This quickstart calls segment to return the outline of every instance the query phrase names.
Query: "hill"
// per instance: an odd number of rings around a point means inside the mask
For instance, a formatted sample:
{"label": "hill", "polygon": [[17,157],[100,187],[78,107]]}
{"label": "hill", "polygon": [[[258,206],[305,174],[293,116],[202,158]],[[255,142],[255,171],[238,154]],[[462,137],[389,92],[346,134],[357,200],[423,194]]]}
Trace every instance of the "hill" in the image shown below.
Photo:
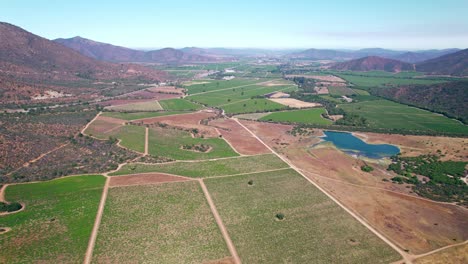
{"label": "hill", "polygon": [[[405,62],[412,63],[416,63],[435,58],[448,54],[457,52],[460,49],[446,49],[442,50],[430,50],[418,51],[414,52],[410,51],[392,56],[387,57]],[[385,57],[387,56],[382,56]]]}
{"label": "hill", "polygon": [[381,96],[394,101],[427,109],[436,112],[442,113],[450,117],[458,119],[465,123],[468,123],[468,109],[465,104],[468,100],[468,81],[459,81],[457,82],[453,82],[430,85],[413,85],[381,89],[376,89],[372,90],[373,94]]}
{"label": "hill", "polygon": [[440,75],[468,76],[468,48],[460,51],[422,62],[416,65],[416,70],[424,72],[431,74]]}
{"label": "hill", "polygon": [[339,63],[334,63],[330,68],[335,70],[362,71],[372,71],[377,70],[391,72],[409,71],[414,70],[414,66],[408,63],[403,62],[391,59],[384,58],[375,56],[371,56],[362,58],[343,62]]}
{"label": "hill", "polygon": [[139,65],[125,64],[115,64],[103,62],[84,56],[73,50],[51,41],[26,31],[16,26],[6,23],[0,22],[0,75],[7,75],[11,77],[22,77],[28,79],[41,80],[46,79],[69,80],[74,80],[82,78],[105,79],[130,78],[144,78],[157,81],[164,77],[163,73],[159,71],[155,71]]}
{"label": "hill", "polygon": [[53,40],[55,42],[65,46],[73,49],[77,51],[83,55],[102,61],[121,62],[130,62],[139,61],[143,59],[145,55],[145,51],[140,51],[118,46],[116,46],[109,44],[95,41],[77,36],[72,38],[67,39],[61,38]]}
{"label": "hill", "polygon": [[56,39],[53,41],[65,46],[73,49],[84,55],[101,61],[118,62],[132,62],[155,63],[180,63],[203,62],[208,62],[215,61],[215,58],[196,54],[187,53],[181,50],[170,48],[166,48],[158,50],[146,51],[136,50],[105,43],[95,41],[80,37],[76,37],[67,39],[62,38]]}
{"label": "hill", "polygon": [[[13,102],[20,100],[26,100],[47,90],[71,94],[82,95],[79,89],[85,89],[88,95],[99,90],[95,87],[82,87],[83,82],[89,84],[96,80],[134,80],[156,82],[166,79],[167,75],[163,72],[150,69],[141,65],[129,64],[116,64],[99,61],[81,54],[69,48],[31,33],[11,24],[0,22],[0,84],[2,88],[0,95],[0,103]],[[71,82],[80,82],[80,86],[72,88]]]}
{"label": "hill", "polygon": [[327,49],[310,49],[303,51],[294,53],[287,55],[288,58],[295,59],[321,60],[347,60],[355,58],[355,56],[352,52]]}

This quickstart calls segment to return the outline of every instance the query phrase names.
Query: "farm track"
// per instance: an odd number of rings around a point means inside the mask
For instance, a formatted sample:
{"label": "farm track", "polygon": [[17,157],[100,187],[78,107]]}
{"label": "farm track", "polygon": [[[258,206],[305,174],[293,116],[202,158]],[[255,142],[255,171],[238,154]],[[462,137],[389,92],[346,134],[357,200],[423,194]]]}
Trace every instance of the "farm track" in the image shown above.
{"label": "farm track", "polygon": [[83,263],[87,264],[91,263],[93,252],[95,245],[99,228],[101,222],[104,209],[108,193],[110,179],[107,175],[103,175],[106,177],[106,181],[103,190],[100,203],[98,209],[93,228],[89,241],[87,249]]}
{"label": "farm track", "polygon": [[305,175],[294,165],[287,159],[278,154],[276,151],[269,146],[254,133],[240,122],[236,119],[233,119],[238,123],[252,135],[256,138],[263,144],[273,153],[287,164],[305,179],[312,184],[343,209],[357,220],[367,228],[373,233],[380,238],[402,256],[403,260],[408,264],[412,263],[412,259],[413,255],[409,254],[402,250],[390,240],[374,228],[362,217],[356,213],[347,208],[327,191],[321,187]]}
{"label": "farm track", "polygon": [[222,220],[217,210],[209,192],[203,180],[204,179],[199,179],[198,181],[201,187],[209,205],[213,215],[227,245],[229,251],[234,259],[234,263],[237,264],[241,264],[241,261],[239,257],[236,249],[232,241]]}

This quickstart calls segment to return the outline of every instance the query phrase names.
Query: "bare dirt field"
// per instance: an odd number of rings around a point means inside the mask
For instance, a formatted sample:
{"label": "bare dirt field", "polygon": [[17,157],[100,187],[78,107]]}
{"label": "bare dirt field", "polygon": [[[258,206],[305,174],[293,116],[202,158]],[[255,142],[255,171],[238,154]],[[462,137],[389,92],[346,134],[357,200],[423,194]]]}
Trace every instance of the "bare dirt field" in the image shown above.
{"label": "bare dirt field", "polygon": [[343,118],[343,115],[329,115],[329,119],[330,118],[334,121],[335,121],[339,120]]}
{"label": "bare dirt field", "polygon": [[162,123],[167,124],[171,126],[186,129],[198,129],[200,134],[202,134],[207,137],[218,137],[219,135],[215,128],[208,126],[200,124],[201,120],[215,117],[217,115],[214,113],[201,111],[201,112],[185,114],[167,116],[163,116],[151,118],[144,119],[138,120],[144,124],[151,124]]}
{"label": "bare dirt field", "polygon": [[[323,146],[317,149],[311,149],[310,146],[318,142],[319,138],[303,137],[294,137],[285,132],[289,130],[287,126],[249,121],[240,121],[261,138],[266,143],[288,159],[312,180],[329,192],[347,207],[362,217],[375,228],[410,254],[422,254],[449,245],[459,243],[468,239],[468,210],[461,207],[449,204],[439,203],[416,197],[404,184],[400,185],[382,181],[385,178],[390,178],[394,176],[385,170],[385,165],[373,164],[375,170],[371,173],[362,172],[359,166],[364,165],[363,161],[351,157],[332,147]],[[315,129],[313,135],[322,135],[321,130]],[[406,145],[408,142],[397,142],[401,145]],[[384,141],[383,143],[396,143]],[[383,139],[387,136],[380,135]],[[460,139],[451,139],[457,141]]]}
{"label": "bare dirt field", "polygon": [[88,135],[91,135],[99,138],[103,136],[107,139],[107,135],[103,135],[124,125],[125,121],[120,119],[110,117],[100,116],[99,116],[92,122],[84,132]]}
{"label": "bare dirt field", "polygon": [[289,78],[300,77],[314,79],[322,81],[331,82],[338,82],[336,83],[342,82],[346,82],[346,81],[336,76],[330,75],[286,75],[286,78]]}
{"label": "bare dirt field", "polygon": [[115,106],[128,104],[135,103],[139,103],[151,101],[153,99],[114,99],[112,100],[104,101],[97,103],[100,105],[105,107],[110,106]]}
{"label": "bare dirt field", "polygon": [[284,105],[294,108],[307,108],[318,107],[322,105],[318,103],[313,103],[301,101],[293,98],[275,98],[273,99],[268,99],[271,101]]}
{"label": "bare dirt field", "polygon": [[135,103],[134,103],[119,105],[108,106],[105,108],[114,111],[162,111],[163,109],[157,100],[150,100],[150,101]]}
{"label": "bare dirt field", "polygon": [[[418,156],[424,154],[437,154],[438,149],[443,156],[440,160],[448,160],[459,161],[468,160],[468,139],[464,138],[435,137],[429,136],[395,135],[397,134],[385,134],[385,135],[374,133],[356,133],[354,134],[369,143],[378,144],[382,143],[393,144],[399,146],[403,156]],[[385,138],[385,141],[381,140]]]}
{"label": "bare dirt field", "polygon": [[323,86],[324,87],[320,86],[322,87],[315,87],[314,89],[317,94],[329,94],[329,92],[328,88]]}
{"label": "bare dirt field", "polygon": [[163,183],[172,182],[178,182],[190,180],[194,180],[189,178],[161,173],[147,173],[143,174],[133,174],[129,175],[121,176],[110,177],[109,187],[122,186],[140,185],[151,184]]}
{"label": "bare dirt field", "polygon": [[185,94],[184,93],[185,89],[181,88],[177,88],[173,86],[165,86],[163,87],[156,87],[145,89],[148,91],[155,93],[173,93],[181,95]]}
{"label": "bare dirt field", "polygon": [[270,151],[260,142],[255,138],[236,122],[230,119],[217,119],[210,122],[209,125],[216,127],[226,141],[228,141],[233,148],[239,153],[245,155],[252,155],[270,153]]}

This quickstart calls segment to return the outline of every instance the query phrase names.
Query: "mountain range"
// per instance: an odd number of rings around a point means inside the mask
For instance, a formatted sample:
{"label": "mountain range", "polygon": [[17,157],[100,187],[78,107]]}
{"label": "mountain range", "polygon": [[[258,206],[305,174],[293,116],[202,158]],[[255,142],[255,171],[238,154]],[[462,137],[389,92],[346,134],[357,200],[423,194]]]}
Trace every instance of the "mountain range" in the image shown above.
{"label": "mountain range", "polygon": [[362,49],[353,51],[349,50],[314,49],[310,49],[286,55],[286,57],[291,59],[312,60],[324,60],[343,61],[362,58],[364,57],[375,56],[391,59],[399,60],[403,62],[412,63],[416,63],[459,51],[459,49],[428,50],[416,51],[399,51],[377,48],[370,48],[366,49]]}
{"label": "mountain range", "polygon": [[99,60],[113,62],[128,62],[151,63],[180,63],[203,62],[208,62],[217,61],[217,58],[210,56],[205,56],[186,52],[172,48],[167,48],[156,50],[147,51],[137,50],[95,41],[80,37],[74,37],[66,39],[62,38],[52,40],[55,42],[75,50],[86,56]]}

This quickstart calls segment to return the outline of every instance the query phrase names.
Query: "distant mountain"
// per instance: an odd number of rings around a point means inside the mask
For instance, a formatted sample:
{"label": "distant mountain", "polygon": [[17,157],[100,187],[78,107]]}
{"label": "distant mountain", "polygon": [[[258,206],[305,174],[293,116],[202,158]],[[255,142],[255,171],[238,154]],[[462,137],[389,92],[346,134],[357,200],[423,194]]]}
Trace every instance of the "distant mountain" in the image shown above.
{"label": "distant mountain", "polygon": [[342,51],[326,49],[309,49],[304,51],[294,53],[287,55],[288,58],[295,59],[320,60],[347,60],[355,58],[355,56],[352,51]]}
{"label": "distant mountain", "polygon": [[374,56],[385,58],[398,60],[409,63],[415,63],[434,58],[447,54],[459,51],[459,49],[430,50],[414,51],[400,51],[378,48],[365,48],[367,49],[353,50],[342,50],[320,49],[310,49],[303,51],[293,53],[286,55],[287,58],[296,59],[319,60],[325,60],[344,61],[353,59],[357,59],[365,57]]}
{"label": "distant mountain", "polygon": [[465,123],[468,123],[468,109],[465,104],[468,100],[468,81],[459,81],[457,82],[442,83],[430,85],[408,85],[383,89],[375,89],[371,91],[374,94],[399,102],[427,109],[433,111],[445,114],[446,115],[461,120]]}
{"label": "distant mountain", "polygon": [[24,78],[37,80],[48,79],[66,80],[83,78],[106,79],[131,78],[145,78],[153,80],[160,80],[164,73],[157,71],[138,65],[126,64],[122,65],[103,62],[84,56],[73,50],[51,41],[33,34],[11,24],[0,22],[0,74]]}
{"label": "distant mountain", "polygon": [[103,61],[118,62],[129,62],[138,61],[142,60],[145,56],[145,52],[141,51],[99,42],[77,36],[78,37],[69,38],[67,39],[61,38],[53,40],[55,42],[61,44],[65,46],[73,49],[86,56],[99,60]]}
{"label": "distant mountain", "polygon": [[282,56],[288,54],[292,52],[296,52],[298,50],[284,49],[268,49],[246,48],[205,48],[191,47],[187,47],[179,50],[187,53],[206,56],[221,58],[227,58],[250,57],[275,57]]}
{"label": "distant mountain", "polygon": [[427,74],[442,75],[467,76],[468,76],[468,49],[463,50],[445,55],[416,64],[416,69],[419,71],[429,73]]}
{"label": "distant mountain", "polygon": [[75,50],[86,56],[103,61],[116,62],[133,62],[156,63],[180,63],[203,62],[217,61],[215,58],[194,54],[190,54],[183,51],[171,48],[167,48],[158,50],[146,51],[136,50],[91,40],[80,37],[73,37],[75,38],[64,39],[62,38],[53,40],[55,42]]}
{"label": "distant mountain", "polygon": [[332,64],[330,68],[336,70],[362,71],[372,71],[377,70],[391,72],[410,71],[414,70],[414,66],[411,64],[391,59],[384,58],[375,56],[371,56],[358,59]]}
{"label": "distant mountain", "polygon": [[154,70],[140,65],[130,64],[116,64],[99,61],[81,54],[72,49],[33,34],[11,24],[0,22],[0,104],[9,103],[27,102],[34,96],[49,90],[57,91],[84,97],[99,94],[101,88],[91,85],[85,87],[68,84],[75,82],[90,84],[96,80],[123,80],[127,79],[151,82],[166,80],[167,76],[165,72]]}
{"label": "distant mountain", "polygon": [[430,50],[411,52],[407,52],[393,56],[387,57],[409,63],[416,63],[435,58],[441,56],[459,51],[459,49],[445,49],[443,50]]}

